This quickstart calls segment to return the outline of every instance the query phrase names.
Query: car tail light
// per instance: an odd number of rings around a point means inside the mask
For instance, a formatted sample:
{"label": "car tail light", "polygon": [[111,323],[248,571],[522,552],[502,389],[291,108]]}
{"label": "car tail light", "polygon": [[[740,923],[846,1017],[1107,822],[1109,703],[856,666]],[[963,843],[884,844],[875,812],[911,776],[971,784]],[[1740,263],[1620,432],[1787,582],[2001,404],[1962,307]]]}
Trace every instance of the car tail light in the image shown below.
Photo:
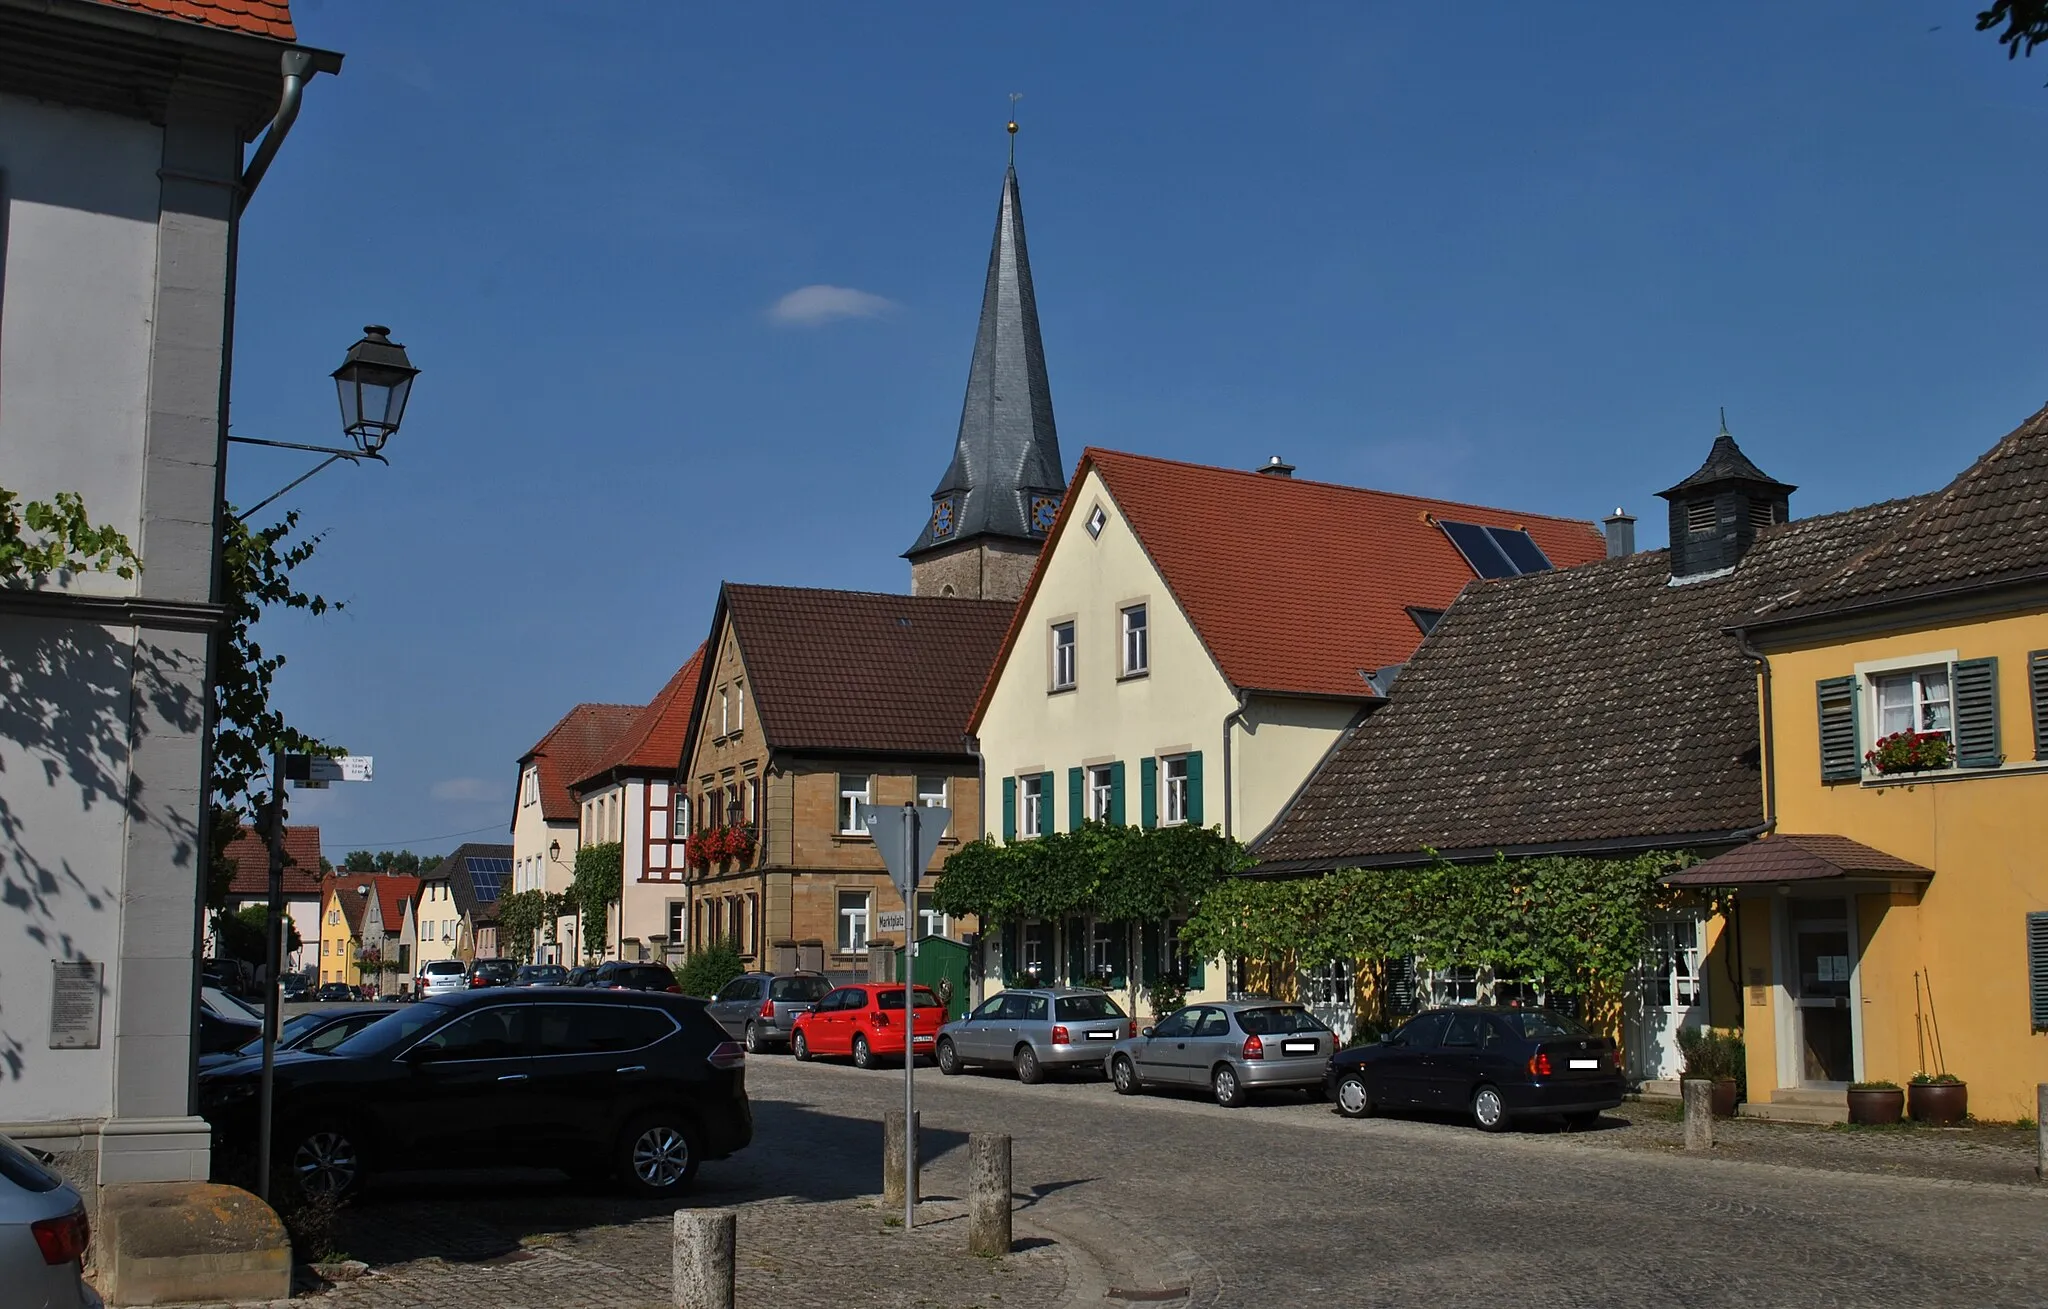
{"label": "car tail light", "polygon": [[729,1071],[743,1067],[746,1061],[745,1049],[736,1042],[726,1041],[715,1047],[707,1057],[707,1062],[712,1066],[722,1071]]}
{"label": "car tail light", "polygon": [[89,1224],[86,1216],[82,1209],[60,1217],[38,1221],[31,1224],[32,1232],[47,1265],[59,1265],[82,1259],[90,1238]]}
{"label": "car tail light", "polygon": [[665,988],[665,993],[677,994],[681,994],[681,988],[677,985],[673,984]]}
{"label": "car tail light", "polygon": [[1068,1028],[1063,1025],[1055,1025],[1051,1030],[1051,1043],[1055,1045],[1071,1044]]}
{"label": "car tail light", "polygon": [[1127,1038],[1135,1038],[1138,1034],[1138,1026],[1134,1018],[1128,1022],[1126,1032]]}
{"label": "car tail light", "polygon": [[772,999],[763,1002],[758,1016],[764,1019],[773,1019],[776,1015],[774,1002]]}
{"label": "car tail light", "polygon": [[1263,1042],[1260,1036],[1254,1034],[1247,1037],[1242,1050],[1243,1058],[1247,1060],[1262,1060],[1264,1056]]}
{"label": "car tail light", "polygon": [[872,1017],[872,1025],[878,1028],[887,1028],[890,1024],[888,1012],[877,1010]]}
{"label": "car tail light", "polygon": [[1529,1072],[1534,1077],[1548,1077],[1552,1075],[1553,1069],[1551,1059],[1547,1053],[1539,1052],[1531,1057],[1528,1063]]}

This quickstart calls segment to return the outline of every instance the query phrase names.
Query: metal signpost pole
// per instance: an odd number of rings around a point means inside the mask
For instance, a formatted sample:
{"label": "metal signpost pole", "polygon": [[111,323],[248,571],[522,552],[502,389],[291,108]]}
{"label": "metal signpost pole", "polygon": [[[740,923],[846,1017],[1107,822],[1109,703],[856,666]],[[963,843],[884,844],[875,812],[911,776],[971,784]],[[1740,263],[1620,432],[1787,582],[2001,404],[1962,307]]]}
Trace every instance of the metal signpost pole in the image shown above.
{"label": "metal signpost pole", "polygon": [[283,904],[285,754],[274,748],[267,836],[268,854],[268,896],[265,957],[268,971],[262,1037],[262,1066],[260,1086],[257,1195],[268,1202],[270,1195],[274,1067],[281,1008],[281,967],[284,939],[281,927]]}
{"label": "metal signpost pole", "polygon": [[915,804],[905,804],[902,837],[904,875],[899,884],[905,903],[903,964],[901,968],[906,1026],[904,1066],[905,1076],[905,1138],[904,1227],[907,1234],[913,1227],[920,1145],[916,1124],[914,1083],[916,1006],[912,980],[915,945],[912,929],[918,872],[919,816]]}

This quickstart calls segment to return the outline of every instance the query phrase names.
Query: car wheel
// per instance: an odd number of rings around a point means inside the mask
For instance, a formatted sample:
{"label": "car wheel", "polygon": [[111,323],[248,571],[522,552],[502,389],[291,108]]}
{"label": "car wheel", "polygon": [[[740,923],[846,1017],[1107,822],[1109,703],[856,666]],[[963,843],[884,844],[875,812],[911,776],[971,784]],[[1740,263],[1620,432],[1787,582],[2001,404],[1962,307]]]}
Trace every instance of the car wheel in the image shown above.
{"label": "car wheel", "polygon": [[366,1171],[361,1145],[354,1130],[342,1123],[324,1122],[290,1134],[287,1138],[291,1143],[283,1161],[291,1189],[305,1199],[342,1201],[356,1193],[364,1182]]}
{"label": "car wheel", "polygon": [[1135,1095],[1142,1089],[1142,1084],[1136,1072],[1133,1061],[1126,1055],[1118,1055],[1113,1059],[1110,1071],[1112,1081],[1117,1092],[1123,1095]]}
{"label": "car wheel", "polygon": [[1471,1111],[1475,1123],[1482,1131],[1495,1132],[1502,1131],[1508,1126],[1509,1118],[1503,1098],[1497,1088],[1484,1084],[1474,1094],[1471,1104]]}
{"label": "car wheel", "polygon": [[798,1061],[809,1061],[812,1057],[806,1033],[800,1029],[792,1036],[792,1055]]}
{"label": "car wheel", "polygon": [[1231,1065],[1225,1064],[1217,1067],[1212,1076],[1212,1087],[1217,1103],[1226,1108],[1239,1108],[1248,1102],[1248,1094]]}
{"label": "car wheel", "polygon": [[655,1112],[634,1119],[620,1136],[617,1173],[626,1190],[644,1198],[660,1198],[676,1195],[689,1187],[697,1172],[701,1154],[694,1125],[674,1112]]}
{"label": "car wheel", "polygon": [[1335,1089],[1335,1099],[1338,1112],[1347,1118],[1363,1118],[1371,1115],[1375,1107],[1363,1073],[1359,1071],[1351,1071],[1344,1074],[1338,1079]]}
{"label": "car wheel", "polygon": [[750,1021],[745,1027],[743,1039],[746,1052],[750,1054],[761,1054],[764,1049],[764,1043],[759,1031],[758,1024]]}
{"label": "car wheel", "polygon": [[941,1074],[949,1076],[959,1075],[962,1069],[954,1044],[950,1039],[941,1039],[937,1044],[935,1053],[937,1065]]}
{"label": "car wheel", "polygon": [[1021,1084],[1034,1085],[1044,1081],[1045,1071],[1034,1050],[1029,1044],[1018,1046],[1013,1059],[1017,1079]]}
{"label": "car wheel", "polygon": [[877,1065],[871,1048],[863,1035],[856,1034],[852,1043],[852,1057],[855,1067],[864,1070],[871,1070]]}

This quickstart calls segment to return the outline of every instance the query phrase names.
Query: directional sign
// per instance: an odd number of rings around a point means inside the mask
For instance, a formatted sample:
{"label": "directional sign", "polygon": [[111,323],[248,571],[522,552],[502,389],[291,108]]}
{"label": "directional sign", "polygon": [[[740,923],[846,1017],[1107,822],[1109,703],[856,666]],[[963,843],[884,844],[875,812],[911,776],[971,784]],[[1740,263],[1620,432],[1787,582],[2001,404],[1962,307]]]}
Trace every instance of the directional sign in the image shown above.
{"label": "directional sign", "polygon": [[288,755],[284,757],[284,778],[305,788],[318,789],[335,782],[369,782],[373,780],[373,758],[369,756],[345,756],[339,757]]}
{"label": "directional sign", "polygon": [[[913,901],[918,883],[950,823],[950,809],[945,807],[904,805],[896,806],[862,805],[860,810],[863,822],[885,860],[893,881],[908,903]],[[914,848],[906,839],[914,836]]]}

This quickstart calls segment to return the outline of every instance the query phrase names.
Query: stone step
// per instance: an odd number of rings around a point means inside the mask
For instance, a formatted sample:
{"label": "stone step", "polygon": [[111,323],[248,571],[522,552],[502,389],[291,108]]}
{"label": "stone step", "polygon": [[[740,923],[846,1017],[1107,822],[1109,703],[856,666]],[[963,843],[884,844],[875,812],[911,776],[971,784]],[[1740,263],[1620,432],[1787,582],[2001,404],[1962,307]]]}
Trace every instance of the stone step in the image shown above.
{"label": "stone step", "polygon": [[1744,1102],[1738,1106],[1738,1116],[1770,1121],[1823,1125],[1847,1122],[1848,1117],[1846,1104],[1812,1104],[1769,1102]]}
{"label": "stone step", "polygon": [[1775,1088],[1770,1099],[1775,1104],[1834,1106],[1846,1108],[1846,1091],[1842,1089],[1816,1088]]}

